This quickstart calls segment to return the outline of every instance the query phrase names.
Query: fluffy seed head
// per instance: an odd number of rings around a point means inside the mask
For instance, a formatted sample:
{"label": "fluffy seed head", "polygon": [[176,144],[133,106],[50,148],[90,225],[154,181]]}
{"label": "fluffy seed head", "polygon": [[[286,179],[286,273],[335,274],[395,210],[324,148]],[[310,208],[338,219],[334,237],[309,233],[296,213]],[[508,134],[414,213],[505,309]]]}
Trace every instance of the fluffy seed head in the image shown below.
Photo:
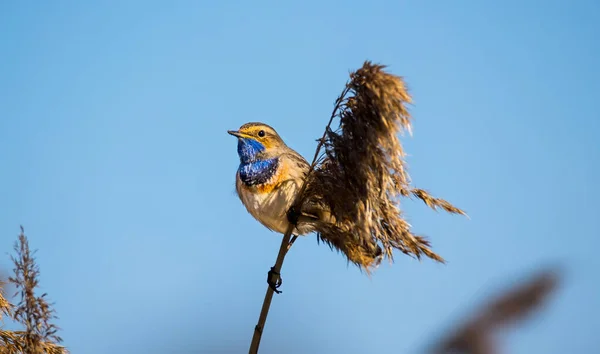
{"label": "fluffy seed head", "polygon": [[338,99],[338,109],[334,112],[340,123],[337,129],[328,129],[324,140],[325,152],[309,176],[308,185],[303,196],[303,203],[321,205],[329,210],[336,221],[334,225],[326,224],[317,226],[318,238],[345,255],[349,261],[368,271],[371,266],[377,265],[382,256],[393,260],[392,250],[396,249],[406,254],[419,258],[423,255],[443,263],[443,258],[432,251],[428,241],[423,237],[413,234],[410,225],[403,217],[400,208],[400,198],[413,196],[424,201],[428,206],[459,214],[466,214],[445,200],[432,197],[425,190],[412,188],[404,159],[405,155],[398,136],[403,131],[410,131],[410,115],[406,106],[412,101],[402,78],[385,72],[383,66],[367,62],[360,69],[352,73],[344,91]]}

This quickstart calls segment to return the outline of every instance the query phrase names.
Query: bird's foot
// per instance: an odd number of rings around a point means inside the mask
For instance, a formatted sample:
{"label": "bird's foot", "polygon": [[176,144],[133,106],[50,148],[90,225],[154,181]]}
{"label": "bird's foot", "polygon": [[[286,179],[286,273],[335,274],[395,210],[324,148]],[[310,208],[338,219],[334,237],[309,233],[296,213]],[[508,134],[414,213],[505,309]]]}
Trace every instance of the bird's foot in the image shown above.
{"label": "bird's foot", "polygon": [[283,292],[277,289],[282,285],[282,280],[279,272],[275,271],[275,267],[271,267],[270,271],[268,273],[268,277],[267,282],[269,286],[274,292],[278,294]]}

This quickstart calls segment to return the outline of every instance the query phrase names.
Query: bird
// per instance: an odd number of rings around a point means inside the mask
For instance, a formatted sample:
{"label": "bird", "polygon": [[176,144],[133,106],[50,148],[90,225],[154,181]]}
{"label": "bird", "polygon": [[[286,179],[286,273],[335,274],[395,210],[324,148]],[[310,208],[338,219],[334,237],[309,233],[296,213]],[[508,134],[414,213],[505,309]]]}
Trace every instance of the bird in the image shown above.
{"label": "bird", "polygon": [[237,137],[237,150],[240,162],[236,174],[235,183],[237,195],[249,214],[268,229],[278,233],[284,233],[289,229],[290,223],[294,224],[292,234],[296,236],[305,235],[314,231],[317,224],[323,222],[335,224],[335,219],[330,211],[324,206],[313,203],[304,203],[299,210],[293,208],[296,197],[299,192],[310,169],[310,165],[305,158],[286,144],[274,128],[264,123],[256,122],[244,123],[238,130],[227,130],[230,135]]}

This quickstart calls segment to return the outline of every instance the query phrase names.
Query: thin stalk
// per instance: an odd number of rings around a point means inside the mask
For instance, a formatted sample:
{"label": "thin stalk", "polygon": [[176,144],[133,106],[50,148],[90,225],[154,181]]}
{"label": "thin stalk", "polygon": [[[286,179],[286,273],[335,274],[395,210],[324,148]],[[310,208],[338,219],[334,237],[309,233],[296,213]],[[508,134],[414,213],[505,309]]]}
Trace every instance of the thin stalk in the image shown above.
{"label": "thin stalk", "polygon": [[[341,95],[337,98],[333,111],[323,134],[318,144],[311,164],[308,172],[304,180],[301,188],[295,199],[294,206],[298,211],[300,205],[302,196],[306,190],[308,177],[313,171],[319,159],[318,158],[326,139],[327,133],[346,95],[351,90],[347,83],[345,88]],[[267,289],[257,324],[255,327],[253,336],[249,351],[249,354],[257,354],[259,347],[264,327],[268,314],[274,292],[270,285]],[[283,237],[279,252],[273,270],[275,274],[279,274],[285,257],[293,242],[290,242],[295,225],[290,224]],[[296,236],[293,237],[295,242]]]}

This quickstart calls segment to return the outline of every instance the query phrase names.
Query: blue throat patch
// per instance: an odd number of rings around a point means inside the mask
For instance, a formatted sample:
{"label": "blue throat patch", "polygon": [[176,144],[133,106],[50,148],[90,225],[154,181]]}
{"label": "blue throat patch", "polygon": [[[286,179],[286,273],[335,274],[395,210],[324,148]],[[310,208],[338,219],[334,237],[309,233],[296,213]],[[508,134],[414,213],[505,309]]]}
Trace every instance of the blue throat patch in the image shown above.
{"label": "blue throat patch", "polygon": [[276,173],[279,162],[277,157],[272,159],[262,160],[258,160],[253,162],[244,164],[245,163],[240,164],[239,169],[239,173],[241,181],[248,186],[260,185],[268,182],[271,177]]}
{"label": "blue throat patch", "polygon": [[268,181],[276,172],[279,164],[278,158],[266,159],[261,159],[259,155],[265,150],[265,147],[259,142],[253,139],[241,138],[238,141],[238,145],[237,149],[240,160],[239,172],[241,181],[248,186],[260,185]]}
{"label": "blue throat patch", "polygon": [[256,140],[248,138],[238,138],[238,144],[237,148],[239,157],[242,164],[256,161],[259,157],[257,156],[266,149],[261,143]]}

